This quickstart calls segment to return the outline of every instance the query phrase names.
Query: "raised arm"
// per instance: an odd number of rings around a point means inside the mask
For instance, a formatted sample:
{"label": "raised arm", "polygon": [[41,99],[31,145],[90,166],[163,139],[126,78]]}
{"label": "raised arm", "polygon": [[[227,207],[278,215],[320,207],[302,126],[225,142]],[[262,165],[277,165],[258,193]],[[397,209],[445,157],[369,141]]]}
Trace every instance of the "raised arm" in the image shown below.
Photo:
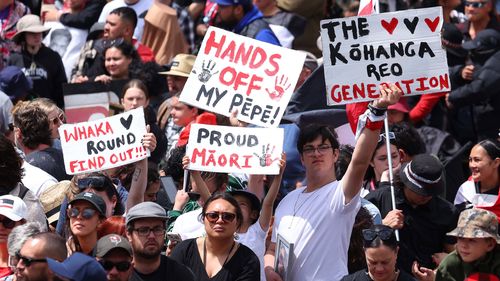
{"label": "raised arm", "polygon": [[[144,194],[147,187],[147,182],[148,162],[147,158],[146,158],[136,163],[135,169],[133,175],[130,190],[127,198],[126,207],[127,211],[132,207],[144,201]],[[147,128],[147,132],[144,136],[141,142],[146,149],[153,151],[156,147],[156,139],[153,133],[149,133],[150,129],[148,124]]]}
{"label": "raised arm", "polygon": [[262,207],[259,219],[259,222],[263,230],[268,230],[269,226],[272,215],[273,206],[278,193],[281,182],[285,168],[286,164],[286,154],[282,152],[281,158],[279,162],[280,169],[279,174],[275,176],[267,193],[262,203]]}
{"label": "raised arm", "polygon": [[[208,187],[202,177],[200,171],[192,170],[190,170],[190,174],[191,178],[196,185],[196,190],[200,195],[200,199],[204,202],[206,202],[211,195],[210,191],[209,191]],[[185,155],[187,156],[184,156],[182,162],[184,169],[188,169],[187,168],[190,162],[189,156]]]}
{"label": "raised arm", "polygon": [[367,118],[366,125],[361,129],[358,123],[358,131],[362,130],[356,143],[352,158],[345,175],[342,180],[343,182],[343,190],[346,204],[352,200],[360,190],[362,184],[363,178],[370,161],[377,144],[380,132],[383,125],[383,119],[372,112],[385,111],[389,105],[397,103],[401,95],[400,90],[395,86],[391,84],[390,88],[385,86],[380,86],[380,98],[372,102],[371,106],[379,110],[372,110],[368,109],[361,117],[366,116]]}

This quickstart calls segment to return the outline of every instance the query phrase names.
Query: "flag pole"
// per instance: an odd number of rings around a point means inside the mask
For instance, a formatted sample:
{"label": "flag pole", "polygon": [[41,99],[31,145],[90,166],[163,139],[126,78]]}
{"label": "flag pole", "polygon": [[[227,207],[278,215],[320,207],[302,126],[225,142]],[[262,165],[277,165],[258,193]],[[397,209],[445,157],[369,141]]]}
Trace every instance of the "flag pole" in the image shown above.
{"label": "flag pole", "polygon": [[[388,117],[384,118],[384,131],[386,144],[387,154],[388,165],[389,177],[391,193],[392,209],[396,210],[395,192],[394,183],[392,156],[390,143],[388,118],[386,118]],[[399,232],[396,228],[395,230],[395,234],[397,241],[400,241],[399,236]]]}

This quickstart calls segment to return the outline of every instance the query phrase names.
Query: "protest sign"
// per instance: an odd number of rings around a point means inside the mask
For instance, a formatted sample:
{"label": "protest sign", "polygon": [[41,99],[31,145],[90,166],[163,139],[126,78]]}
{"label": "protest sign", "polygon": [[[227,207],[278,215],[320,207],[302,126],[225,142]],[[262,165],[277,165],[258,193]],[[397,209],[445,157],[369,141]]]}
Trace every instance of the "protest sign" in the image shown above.
{"label": "protest sign", "polygon": [[141,141],[146,132],[146,128],[144,116],[144,109],[141,107],[118,115],[93,121],[85,122],[74,124],[65,124],[60,127],[59,131],[64,158],[65,168],[67,174],[78,174],[102,170],[124,165],[138,161],[149,156],[151,153],[142,146]]}
{"label": "protest sign", "polygon": [[203,171],[229,173],[268,174],[279,174],[279,162],[282,153],[284,136],[283,129],[279,128],[247,128],[196,124],[192,124],[186,153],[190,158],[190,162],[189,169]]}
{"label": "protest sign", "polygon": [[450,91],[450,84],[445,50],[442,48],[440,32],[443,21],[441,7],[421,9],[414,9],[405,11],[339,19],[321,20],[321,33],[323,49],[327,98],[327,104],[332,105],[344,104],[377,99],[379,95],[379,85],[387,83],[394,83],[402,92],[404,96]]}
{"label": "protest sign", "polygon": [[121,110],[120,100],[123,87],[129,80],[125,79],[123,80],[114,80],[109,83],[95,82],[73,83],[63,84],[63,91],[64,97],[66,118],[68,123],[75,123],[95,120],[107,117],[113,114],[110,109]]}
{"label": "protest sign", "polygon": [[303,66],[305,58],[305,53],[262,42],[213,27],[210,27],[205,37],[190,75],[180,97],[180,101],[213,112],[228,116],[235,110],[238,110],[238,119],[253,124],[266,127],[277,127],[291,96]]}

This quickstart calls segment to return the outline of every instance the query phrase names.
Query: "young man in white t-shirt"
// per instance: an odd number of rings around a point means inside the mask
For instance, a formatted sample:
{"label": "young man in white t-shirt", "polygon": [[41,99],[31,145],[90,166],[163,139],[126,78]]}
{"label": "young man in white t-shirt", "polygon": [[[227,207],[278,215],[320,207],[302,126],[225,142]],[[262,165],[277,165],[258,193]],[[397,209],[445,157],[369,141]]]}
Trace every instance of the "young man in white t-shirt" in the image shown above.
{"label": "young man in white t-shirt", "polygon": [[351,162],[344,176],[340,182],[336,181],[335,174],[335,165],[339,152],[339,145],[335,133],[326,126],[312,125],[301,129],[297,145],[306,173],[307,186],[290,192],[280,203],[275,214],[272,241],[265,254],[265,272],[267,281],[281,280],[280,276],[274,271],[275,253],[278,234],[294,247],[288,258],[293,261],[290,268],[286,268],[287,280],[300,281],[340,280],[343,276],[348,274],[347,267],[347,254],[351,232],[355,217],[361,205],[359,193],[364,175],[376,146],[388,105],[397,103],[401,93],[393,84],[391,88],[385,87],[381,89],[379,99],[372,102],[368,110],[361,116],[358,126],[359,135]]}

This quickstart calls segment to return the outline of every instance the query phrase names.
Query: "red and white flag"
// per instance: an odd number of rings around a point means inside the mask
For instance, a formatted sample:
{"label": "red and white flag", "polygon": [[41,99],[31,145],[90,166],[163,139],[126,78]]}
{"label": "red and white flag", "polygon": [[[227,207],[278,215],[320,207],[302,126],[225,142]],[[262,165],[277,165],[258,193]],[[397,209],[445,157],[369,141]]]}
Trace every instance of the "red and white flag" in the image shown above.
{"label": "red and white flag", "polygon": [[379,5],[378,0],[361,0],[360,3],[358,14],[358,16],[361,16],[374,14],[378,13],[378,9]]}

